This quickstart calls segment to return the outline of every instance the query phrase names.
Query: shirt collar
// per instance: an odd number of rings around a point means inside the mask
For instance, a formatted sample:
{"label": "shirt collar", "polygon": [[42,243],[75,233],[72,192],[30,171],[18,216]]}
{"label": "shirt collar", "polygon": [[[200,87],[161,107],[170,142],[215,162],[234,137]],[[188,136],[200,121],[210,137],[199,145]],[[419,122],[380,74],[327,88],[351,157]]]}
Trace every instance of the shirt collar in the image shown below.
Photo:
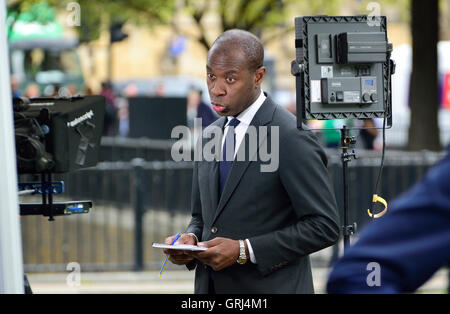
{"label": "shirt collar", "polygon": [[[243,123],[248,126],[251,122],[256,113],[262,105],[264,102],[266,98],[263,91],[261,89],[261,92],[259,96],[254,103],[247,108],[243,111],[236,117],[240,122],[241,125]],[[225,127],[227,127],[229,123],[234,117],[230,116],[227,116],[227,122]]]}

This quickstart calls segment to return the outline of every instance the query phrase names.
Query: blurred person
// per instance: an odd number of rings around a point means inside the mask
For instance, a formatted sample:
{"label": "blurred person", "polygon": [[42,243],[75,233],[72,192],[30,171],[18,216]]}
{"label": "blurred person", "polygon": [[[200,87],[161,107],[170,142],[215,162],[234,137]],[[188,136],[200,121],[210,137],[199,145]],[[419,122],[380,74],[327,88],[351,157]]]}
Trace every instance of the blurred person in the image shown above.
{"label": "blurred person", "polygon": [[165,97],[165,86],[162,84],[158,84],[156,87],[155,92],[155,96],[158,97]]}
{"label": "blurred person", "polygon": [[133,83],[129,83],[124,89],[124,95],[128,98],[133,97],[137,97],[139,93],[137,85]]}
{"label": "blurred person", "polygon": [[25,97],[30,98],[40,97],[41,94],[40,89],[38,84],[34,83],[29,83],[31,84],[28,84],[25,90]]}
{"label": "blurred person", "polygon": [[187,126],[192,129],[194,129],[194,125],[195,119],[197,115],[197,107],[200,100],[199,101],[198,93],[191,89],[187,96]]}
{"label": "blurred person", "polygon": [[78,93],[78,89],[76,85],[74,84],[70,84],[66,86],[67,91],[70,96],[76,96],[80,93]]}
{"label": "blurred person", "polygon": [[84,95],[90,96],[94,95],[94,93],[91,87],[90,86],[86,86],[84,90],[84,94],[83,92]]}
{"label": "blurred person", "polygon": [[138,96],[138,87],[133,83],[129,83],[123,90],[123,97],[118,97],[116,102],[118,110],[117,116],[118,120],[118,135],[124,137],[128,136],[129,132],[129,98]]}
{"label": "blurred person", "polygon": [[114,107],[116,98],[116,96],[114,93],[112,85],[110,81],[105,81],[101,83],[101,88],[100,95],[105,97],[106,99],[107,104],[111,107]]}
{"label": "blurred person", "polygon": [[386,214],[368,225],[361,233],[359,240],[345,252],[344,256],[335,264],[328,280],[327,289],[328,293],[406,293],[413,292],[422,285],[439,269],[450,264],[450,151],[448,148],[446,157],[436,165],[430,169],[423,179],[407,192],[393,202]]}
{"label": "blurred person", "polygon": [[110,81],[104,81],[101,85],[100,95],[105,97],[106,101],[104,123],[103,136],[115,136],[117,133],[117,127],[118,123],[117,114],[118,111],[116,107],[116,96],[114,93],[112,85]]}
{"label": "blurred person", "polygon": [[[297,130],[295,117],[285,109],[275,104],[261,88],[266,69],[263,65],[264,51],[261,41],[251,33],[240,30],[230,30],[219,36],[209,51],[206,64],[208,89],[214,109],[221,117],[212,124],[224,132],[222,156],[219,161],[194,161],[194,169],[191,204],[192,218],[185,232],[176,242],[207,247],[206,251],[196,252],[164,250],[171,262],[195,270],[195,293],[314,293],[309,254],[315,252],[335,243],[339,236],[339,221],[336,203],[328,174],[326,155],[310,130]],[[279,137],[274,139],[270,135],[265,139],[271,144],[279,140],[279,162],[272,172],[261,171],[262,160],[229,160],[226,156],[238,152],[225,138],[236,137],[236,148],[250,144],[245,134],[250,126],[257,128],[265,127],[279,129]],[[170,236],[164,242],[171,243],[175,236]]]}
{"label": "blurred person", "polygon": [[53,97],[58,97],[62,96],[61,93],[61,84],[56,83],[55,85],[54,83],[54,92],[52,96]]}
{"label": "blurred person", "polygon": [[18,77],[18,76],[13,74],[10,78],[11,82],[11,89],[13,98],[15,97],[19,97],[23,94],[22,93],[19,88],[20,88],[20,81]]}
{"label": "blurred person", "polygon": [[118,130],[118,135],[124,137],[128,136],[129,132],[129,116],[128,103],[123,103],[123,104],[119,106],[118,111],[118,115],[117,113],[119,123]]}
{"label": "blurred person", "polygon": [[369,128],[367,129],[362,129],[359,134],[362,141],[362,147],[365,149],[374,150],[374,144],[377,137],[379,133],[377,129],[374,129],[376,126],[373,119],[366,119],[362,120],[363,124],[362,127],[365,128]]}
{"label": "blurred person", "polygon": [[[211,107],[206,104],[202,101],[202,90],[193,88],[189,93],[187,98],[188,108],[188,120],[190,116],[192,121],[195,118],[201,118],[202,124],[202,130],[208,126],[218,119],[218,116],[214,112]],[[192,122],[193,127],[193,121]]]}
{"label": "blurred person", "polygon": [[43,93],[45,97],[59,97],[60,95],[59,93],[60,89],[60,85],[58,84],[48,84],[44,89]]}

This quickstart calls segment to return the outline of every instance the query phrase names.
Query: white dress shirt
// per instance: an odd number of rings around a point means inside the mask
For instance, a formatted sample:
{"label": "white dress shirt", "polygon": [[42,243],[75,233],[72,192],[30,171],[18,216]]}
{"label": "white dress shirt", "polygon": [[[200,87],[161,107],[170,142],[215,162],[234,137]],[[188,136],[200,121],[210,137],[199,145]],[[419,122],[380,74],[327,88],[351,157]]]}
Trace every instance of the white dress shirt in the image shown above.
{"label": "white dress shirt", "polygon": [[228,126],[231,120],[234,118],[238,119],[241,122],[235,127],[235,131],[236,141],[235,146],[236,148],[234,154],[235,158],[238,150],[238,149],[253,118],[265,100],[266,97],[261,89],[261,93],[255,102],[247,108],[236,117],[230,116],[227,117],[228,120],[225,126],[224,133],[222,140],[222,148],[228,131]]}
{"label": "white dress shirt", "polygon": [[[234,157],[236,157],[237,152],[242,141],[243,140],[247,130],[256,113],[260,108],[264,102],[266,98],[262,90],[260,94],[256,101],[242,112],[236,117],[230,116],[227,117],[228,120],[225,126],[224,133],[222,141],[222,148],[224,143],[228,129],[228,125],[230,121],[234,118],[238,119],[240,122],[235,128],[235,133],[236,139]],[[256,259],[249,240],[247,238],[246,241],[250,256],[250,261],[256,264]]]}

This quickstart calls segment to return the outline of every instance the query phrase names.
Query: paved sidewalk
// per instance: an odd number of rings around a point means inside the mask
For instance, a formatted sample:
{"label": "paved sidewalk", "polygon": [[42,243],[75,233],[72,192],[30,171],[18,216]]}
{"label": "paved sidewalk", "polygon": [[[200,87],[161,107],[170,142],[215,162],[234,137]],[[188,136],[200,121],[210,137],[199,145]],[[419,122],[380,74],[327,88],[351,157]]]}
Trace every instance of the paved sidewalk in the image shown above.
{"label": "paved sidewalk", "polygon": [[79,294],[102,293],[117,293],[124,294],[133,293],[170,294],[174,293],[189,294],[193,293],[194,277],[194,272],[179,270],[165,270],[161,278],[159,278],[159,271],[133,272],[97,272],[81,273],[81,282],[79,286],[70,286],[70,282],[74,281],[69,277],[69,273],[27,274],[33,292],[37,294],[58,293]]}
{"label": "paved sidewalk", "polygon": [[[99,272],[81,273],[81,285],[72,287],[66,281],[71,281],[70,272],[63,273],[27,274],[34,293],[39,294],[47,294],[51,293],[62,294],[105,294],[109,293],[128,294],[142,293],[159,294],[189,294],[193,293],[194,279],[194,272],[185,270],[165,270],[163,275],[160,279],[157,271],[135,272]],[[435,274],[419,291],[419,293],[446,293],[447,281],[447,269],[442,269]],[[313,268],[313,276],[316,293],[324,293],[329,270],[326,268]]]}

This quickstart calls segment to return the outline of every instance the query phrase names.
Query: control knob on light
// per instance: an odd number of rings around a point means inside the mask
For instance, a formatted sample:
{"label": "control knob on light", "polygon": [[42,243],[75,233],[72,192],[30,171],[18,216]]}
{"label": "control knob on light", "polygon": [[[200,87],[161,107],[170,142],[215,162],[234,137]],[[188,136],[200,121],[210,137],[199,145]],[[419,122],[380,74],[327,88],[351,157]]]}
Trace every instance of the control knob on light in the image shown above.
{"label": "control knob on light", "polygon": [[364,93],[362,97],[363,101],[365,102],[369,102],[370,100],[370,95],[368,93]]}
{"label": "control knob on light", "polygon": [[370,97],[370,99],[374,102],[378,101],[377,100],[377,94],[376,93],[372,93]]}

